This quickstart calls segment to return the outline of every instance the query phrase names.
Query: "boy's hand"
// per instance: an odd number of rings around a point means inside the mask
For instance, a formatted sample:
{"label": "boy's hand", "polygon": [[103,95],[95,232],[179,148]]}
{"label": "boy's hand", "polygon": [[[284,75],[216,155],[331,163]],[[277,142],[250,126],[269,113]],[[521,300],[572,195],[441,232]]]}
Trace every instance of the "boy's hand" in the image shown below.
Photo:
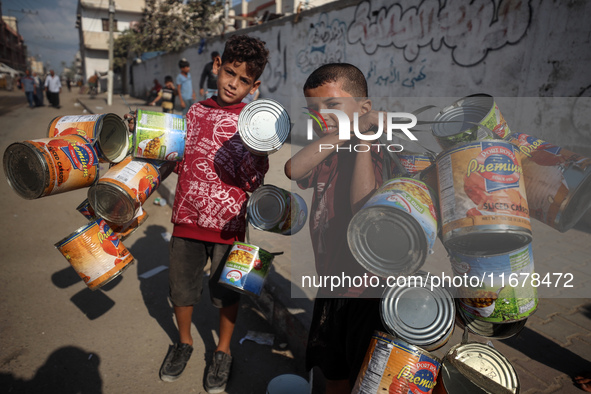
{"label": "boy's hand", "polygon": [[377,130],[379,127],[379,114],[382,113],[382,124],[383,122],[382,128],[384,131],[387,130],[387,118],[386,114],[382,111],[371,110],[367,113],[359,117],[359,126],[358,128],[361,133],[366,133],[372,130]]}
{"label": "boy's hand", "polygon": [[130,132],[134,132],[135,126],[135,111],[133,111],[129,113],[124,115],[124,120],[126,120],[128,124],[128,128]]}

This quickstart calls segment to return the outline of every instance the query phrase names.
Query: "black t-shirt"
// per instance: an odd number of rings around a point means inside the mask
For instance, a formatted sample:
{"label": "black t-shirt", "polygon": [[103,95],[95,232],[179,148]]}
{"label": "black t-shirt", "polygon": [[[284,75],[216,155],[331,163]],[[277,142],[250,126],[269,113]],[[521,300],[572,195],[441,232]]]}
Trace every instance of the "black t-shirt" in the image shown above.
{"label": "black t-shirt", "polygon": [[217,75],[213,73],[213,62],[210,62],[205,65],[203,70],[202,73],[199,86],[200,86],[200,89],[203,88],[204,83],[207,78],[207,89],[217,89]]}

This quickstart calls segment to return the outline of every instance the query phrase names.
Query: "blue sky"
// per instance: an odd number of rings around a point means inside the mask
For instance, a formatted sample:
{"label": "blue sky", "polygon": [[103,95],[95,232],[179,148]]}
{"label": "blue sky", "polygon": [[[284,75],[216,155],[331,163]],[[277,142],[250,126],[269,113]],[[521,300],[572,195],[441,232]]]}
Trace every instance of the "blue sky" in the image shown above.
{"label": "blue sky", "polygon": [[79,48],[79,40],[78,31],[75,27],[76,18],[77,0],[2,0],[2,16],[15,16],[18,21],[19,32],[23,38],[28,48],[28,55],[33,56],[47,64],[59,74],[62,69],[61,62],[64,61],[68,67],[72,63]]}

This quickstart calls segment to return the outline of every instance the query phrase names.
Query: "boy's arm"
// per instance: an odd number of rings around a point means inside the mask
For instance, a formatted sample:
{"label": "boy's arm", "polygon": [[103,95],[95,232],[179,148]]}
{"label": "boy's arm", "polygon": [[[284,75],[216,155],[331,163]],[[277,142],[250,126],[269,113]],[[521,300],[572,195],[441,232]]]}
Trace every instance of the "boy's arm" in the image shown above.
{"label": "boy's arm", "polygon": [[181,84],[179,83],[177,83],[177,94],[179,98],[181,107],[184,108],[185,106],[185,104],[183,98],[181,94]]}
{"label": "boy's arm", "polygon": [[292,180],[299,181],[308,178],[312,173],[313,169],[321,163],[331,154],[336,151],[337,146],[341,146],[347,141],[339,139],[338,131],[327,135],[311,143],[299,151],[290,159],[286,163],[284,167],[284,171],[287,177]]}
{"label": "boy's arm", "polygon": [[158,93],[156,98],[148,105],[153,106],[157,103],[155,102],[157,102],[161,99],[163,94],[162,89],[158,92]]}

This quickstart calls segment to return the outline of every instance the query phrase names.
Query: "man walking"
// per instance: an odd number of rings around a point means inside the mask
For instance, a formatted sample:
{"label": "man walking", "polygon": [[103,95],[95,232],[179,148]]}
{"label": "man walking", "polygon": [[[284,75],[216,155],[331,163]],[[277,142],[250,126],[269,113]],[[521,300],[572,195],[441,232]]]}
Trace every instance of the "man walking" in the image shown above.
{"label": "man walking", "polygon": [[27,100],[29,104],[30,108],[34,108],[35,104],[34,105],[35,87],[35,82],[33,78],[32,78],[30,74],[30,70],[27,69],[25,73],[27,74],[22,78],[21,77],[21,82],[22,88],[25,93]]}
{"label": "man walking", "polygon": [[50,69],[50,75],[46,77],[45,85],[45,89],[48,94],[48,97],[51,105],[56,108],[61,108],[60,104],[59,95],[61,92],[62,86],[59,77],[55,74],[53,69]]}

